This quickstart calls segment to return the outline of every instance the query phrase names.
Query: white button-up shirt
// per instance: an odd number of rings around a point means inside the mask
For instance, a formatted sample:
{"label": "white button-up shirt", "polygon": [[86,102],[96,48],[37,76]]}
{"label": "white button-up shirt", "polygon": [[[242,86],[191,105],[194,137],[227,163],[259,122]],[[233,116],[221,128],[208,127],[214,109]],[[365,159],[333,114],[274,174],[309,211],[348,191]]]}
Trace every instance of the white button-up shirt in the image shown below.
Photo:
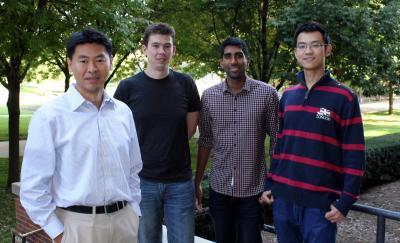
{"label": "white button-up shirt", "polygon": [[136,214],[140,216],[139,203],[141,199],[140,182],[138,174],[142,168],[142,164],[135,126],[131,110],[123,103],[110,97],[104,92],[102,104],[99,109],[92,103],[84,99],[76,89],[73,84],[66,93],[37,110],[31,119],[21,172],[21,188],[20,195],[21,203],[33,221],[42,227],[50,237],[54,238],[63,231],[63,226],[55,213],[56,207],[67,207],[73,205],[95,206],[104,205],[123,200],[128,201]]}

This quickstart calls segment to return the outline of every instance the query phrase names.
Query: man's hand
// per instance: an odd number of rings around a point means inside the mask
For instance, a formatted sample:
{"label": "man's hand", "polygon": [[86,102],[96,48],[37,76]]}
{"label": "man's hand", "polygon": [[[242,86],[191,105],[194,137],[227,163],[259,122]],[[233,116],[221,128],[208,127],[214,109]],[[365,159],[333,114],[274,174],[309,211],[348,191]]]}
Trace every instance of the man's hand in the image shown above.
{"label": "man's hand", "polygon": [[62,233],[58,235],[54,240],[55,243],[61,243],[62,242],[63,234],[64,233]]}
{"label": "man's hand", "polygon": [[269,205],[273,203],[274,202],[274,198],[271,191],[270,190],[268,191],[263,192],[259,199],[259,202],[262,204],[267,204]]}
{"label": "man's hand", "polygon": [[199,212],[197,213],[202,213],[206,210],[202,207],[202,188],[200,183],[197,187],[195,184],[195,190],[196,200],[195,202],[197,211]]}
{"label": "man's hand", "polygon": [[325,218],[332,223],[337,223],[341,221],[345,218],[342,214],[337,208],[332,205],[330,205],[331,210],[329,211],[325,214]]}

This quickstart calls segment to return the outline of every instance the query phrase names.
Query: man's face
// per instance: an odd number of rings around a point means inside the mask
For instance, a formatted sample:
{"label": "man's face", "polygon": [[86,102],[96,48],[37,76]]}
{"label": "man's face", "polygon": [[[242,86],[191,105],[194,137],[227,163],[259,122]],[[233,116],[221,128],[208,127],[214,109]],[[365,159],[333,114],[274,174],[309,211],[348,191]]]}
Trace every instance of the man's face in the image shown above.
{"label": "man's face", "polygon": [[229,45],[225,47],[223,56],[221,60],[220,61],[220,65],[226,73],[229,78],[235,80],[239,80],[245,78],[246,74],[246,69],[248,65],[249,62],[241,48],[239,46]]}
{"label": "man's face", "polygon": [[149,38],[147,45],[143,46],[143,52],[146,56],[148,60],[148,64],[150,68],[159,69],[163,69],[168,66],[175,52],[175,47],[173,44],[173,40],[170,35],[152,34]]}
{"label": "man's face", "polygon": [[68,63],[69,71],[73,72],[76,82],[76,88],[83,96],[88,95],[95,95],[104,89],[104,84],[109,74],[111,67],[112,59],[108,53],[103,45],[95,43],[87,43],[85,44],[78,45],[75,47],[75,51],[71,59],[68,58]]}
{"label": "man's face", "polygon": [[295,51],[295,55],[298,62],[303,68],[303,69],[308,71],[323,70],[325,69],[325,58],[330,55],[332,47],[330,44],[326,45],[324,43],[322,34],[317,31],[315,32],[303,32],[298,35]]}

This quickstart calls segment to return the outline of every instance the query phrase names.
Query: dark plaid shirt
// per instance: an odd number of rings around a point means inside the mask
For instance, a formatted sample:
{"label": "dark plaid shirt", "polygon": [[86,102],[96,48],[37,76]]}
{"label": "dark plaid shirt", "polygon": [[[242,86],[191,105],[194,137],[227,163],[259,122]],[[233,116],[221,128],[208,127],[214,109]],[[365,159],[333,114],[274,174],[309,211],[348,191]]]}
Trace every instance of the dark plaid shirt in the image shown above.
{"label": "dark plaid shirt", "polygon": [[212,149],[212,167],[209,180],[211,188],[215,191],[219,193],[235,197],[247,197],[256,195],[263,191],[265,171],[265,151],[264,142],[268,133],[270,140],[270,145],[269,152],[272,158],[273,149],[275,145],[278,127],[278,108],[279,100],[276,90],[271,86],[263,82],[247,78],[243,89],[235,95],[229,91],[226,82],[216,85],[204,91],[201,101],[202,105],[199,128],[200,131],[199,146],[210,148]]}

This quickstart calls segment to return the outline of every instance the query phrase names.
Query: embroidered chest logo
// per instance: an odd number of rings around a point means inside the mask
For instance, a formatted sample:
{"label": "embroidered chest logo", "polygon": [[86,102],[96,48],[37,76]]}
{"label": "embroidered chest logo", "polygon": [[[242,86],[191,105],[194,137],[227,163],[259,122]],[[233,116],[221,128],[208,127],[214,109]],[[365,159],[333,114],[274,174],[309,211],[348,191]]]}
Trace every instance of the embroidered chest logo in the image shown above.
{"label": "embroidered chest logo", "polygon": [[316,117],[317,119],[321,119],[329,121],[331,120],[331,111],[328,110],[324,108],[320,108],[320,111],[317,112]]}

